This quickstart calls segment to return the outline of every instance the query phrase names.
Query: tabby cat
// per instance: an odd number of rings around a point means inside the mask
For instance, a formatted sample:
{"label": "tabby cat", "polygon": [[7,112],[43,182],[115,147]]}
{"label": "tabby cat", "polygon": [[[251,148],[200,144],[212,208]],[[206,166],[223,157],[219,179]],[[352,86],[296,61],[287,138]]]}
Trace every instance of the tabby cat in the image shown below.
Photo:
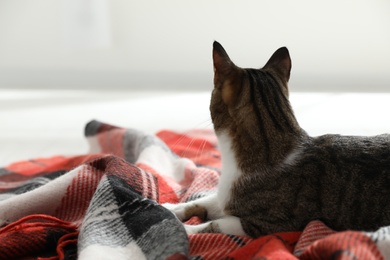
{"label": "tabby cat", "polygon": [[222,168],[217,193],[192,201],[180,204],[165,204],[182,222],[193,216],[198,216],[208,221],[199,225],[185,225],[187,233],[218,232],[235,235],[248,235],[254,237],[277,232],[302,230],[311,220],[321,220],[334,230],[374,230],[385,225],[390,225],[390,135],[381,135],[373,137],[365,137],[330,135],[311,137],[298,124],[288,98],[288,84],[291,67],[291,62],[288,50],[284,47],[277,50],[262,69],[245,69],[237,67],[230,59],[224,49],[218,42],[214,42],[213,49],[214,75],[214,86],[210,107],[211,116],[221,152]]}

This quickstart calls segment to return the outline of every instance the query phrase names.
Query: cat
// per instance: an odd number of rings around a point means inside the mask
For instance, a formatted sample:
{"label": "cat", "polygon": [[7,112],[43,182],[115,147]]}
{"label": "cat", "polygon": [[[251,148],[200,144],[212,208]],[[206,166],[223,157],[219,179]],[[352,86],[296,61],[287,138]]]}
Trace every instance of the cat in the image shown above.
{"label": "cat", "polygon": [[214,87],[210,103],[210,111],[221,154],[222,166],[220,179],[216,193],[196,200],[178,204],[165,204],[182,222],[196,215],[207,221],[199,225],[184,225],[188,234],[205,232],[222,233],[255,237],[277,232],[300,231],[312,220],[320,220],[335,230],[358,230],[371,231],[390,224],[390,135],[380,135],[371,137],[343,136],[330,134],[312,138],[299,126],[289,101],[288,83],[292,64],[288,49],[284,47],[278,49],[271,57],[262,69],[243,69],[233,63],[224,49],[218,42],[213,43]]}

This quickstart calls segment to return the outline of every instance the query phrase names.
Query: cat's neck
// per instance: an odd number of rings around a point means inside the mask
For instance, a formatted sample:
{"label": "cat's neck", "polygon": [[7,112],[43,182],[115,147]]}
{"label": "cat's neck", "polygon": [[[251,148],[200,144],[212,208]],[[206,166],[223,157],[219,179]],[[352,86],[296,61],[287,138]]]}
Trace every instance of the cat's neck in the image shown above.
{"label": "cat's neck", "polygon": [[[217,135],[221,147],[230,146],[230,150],[226,148],[221,151],[222,161],[223,163],[234,158],[237,169],[243,173],[248,173],[260,171],[268,171],[282,165],[292,163],[296,158],[299,153],[302,144],[308,137],[306,133],[300,128],[294,133],[267,133],[269,134],[273,134],[272,138],[267,138],[265,134],[242,132],[239,131],[235,133],[224,132]],[[230,140],[227,143],[226,140]]]}

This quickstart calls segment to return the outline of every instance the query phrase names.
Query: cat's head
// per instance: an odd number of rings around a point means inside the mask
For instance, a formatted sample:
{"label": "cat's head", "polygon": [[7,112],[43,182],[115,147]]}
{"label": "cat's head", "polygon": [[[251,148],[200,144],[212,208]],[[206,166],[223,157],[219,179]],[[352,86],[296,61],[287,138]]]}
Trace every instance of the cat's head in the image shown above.
{"label": "cat's head", "polygon": [[283,47],[277,50],[271,57],[263,68],[259,69],[246,69],[238,67],[233,63],[224,49],[218,42],[214,42],[213,47],[214,79],[214,89],[212,95],[210,106],[211,115],[215,129],[217,133],[224,130],[233,131],[239,128],[244,128],[248,131],[256,131],[260,128],[273,130],[282,128],[287,124],[295,123],[295,118],[292,112],[288,98],[288,82],[290,77],[291,61],[287,48]]}

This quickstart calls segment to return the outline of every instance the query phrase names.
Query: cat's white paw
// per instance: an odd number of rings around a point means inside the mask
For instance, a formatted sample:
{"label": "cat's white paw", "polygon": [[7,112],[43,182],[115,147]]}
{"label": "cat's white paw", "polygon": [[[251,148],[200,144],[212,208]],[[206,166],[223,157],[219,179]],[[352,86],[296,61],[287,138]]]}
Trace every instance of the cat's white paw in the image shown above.
{"label": "cat's white paw", "polygon": [[190,225],[184,224],[184,227],[188,236],[189,234],[208,233],[220,233],[220,230],[218,229],[213,229],[213,225],[212,222],[205,222],[207,223],[203,223],[195,225]]}
{"label": "cat's white paw", "polygon": [[165,203],[161,205],[176,215],[177,218],[181,221],[183,221],[185,216],[185,204],[183,203],[175,204],[169,203]]}
{"label": "cat's white paw", "polygon": [[188,235],[193,234],[195,234],[199,233],[200,229],[201,230],[198,225],[190,225],[184,224],[184,226],[185,230]]}

